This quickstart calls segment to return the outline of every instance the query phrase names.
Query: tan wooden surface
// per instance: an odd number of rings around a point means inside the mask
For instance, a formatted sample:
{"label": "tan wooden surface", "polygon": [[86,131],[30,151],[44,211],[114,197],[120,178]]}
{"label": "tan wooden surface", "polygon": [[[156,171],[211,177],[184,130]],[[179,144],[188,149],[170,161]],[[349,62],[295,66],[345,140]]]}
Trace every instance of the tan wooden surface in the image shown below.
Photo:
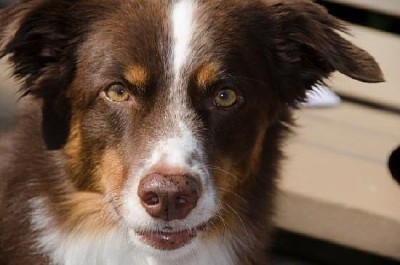
{"label": "tan wooden surface", "polygon": [[400,186],[392,180],[386,166],[388,156],[395,146],[400,145],[400,116],[386,113],[344,103],[337,109],[327,109],[302,110],[298,112],[299,119],[298,133],[288,145],[288,161],[284,168],[284,176],[281,182],[281,192],[277,220],[278,226],[289,230],[382,255],[400,259]]}

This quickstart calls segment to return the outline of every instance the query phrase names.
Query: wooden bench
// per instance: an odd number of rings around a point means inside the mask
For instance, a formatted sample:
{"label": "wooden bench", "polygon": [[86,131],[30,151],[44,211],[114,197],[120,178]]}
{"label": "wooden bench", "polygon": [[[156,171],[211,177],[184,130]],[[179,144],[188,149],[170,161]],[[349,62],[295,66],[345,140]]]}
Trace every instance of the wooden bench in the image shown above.
{"label": "wooden bench", "polygon": [[[283,229],[380,255],[400,260],[400,186],[392,180],[386,166],[388,156],[393,149],[400,144],[400,115],[344,102],[338,108],[328,109],[311,109],[299,110],[297,114],[299,127],[297,133],[288,146],[288,159],[280,185],[281,191],[278,202],[277,226]],[[357,26],[350,26],[355,37],[349,38],[374,55],[384,71],[387,82],[380,84],[363,84],[336,73],[328,83],[336,91],[378,103],[400,107],[400,36],[381,32]]]}

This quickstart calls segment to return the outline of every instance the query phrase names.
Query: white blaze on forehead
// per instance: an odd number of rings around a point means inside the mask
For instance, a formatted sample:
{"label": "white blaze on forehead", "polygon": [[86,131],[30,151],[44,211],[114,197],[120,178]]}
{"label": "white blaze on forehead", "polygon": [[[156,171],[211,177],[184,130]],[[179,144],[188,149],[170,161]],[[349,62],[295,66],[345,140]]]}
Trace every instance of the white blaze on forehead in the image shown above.
{"label": "white blaze on forehead", "polygon": [[173,44],[173,65],[175,77],[176,78],[178,77],[181,70],[184,65],[187,58],[190,52],[190,43],[191,43],[194,31],[194,18],[195,4],[194,0],[182,0],[173,5],[172,16]]}
{"label": "white blaze on forehead", "polygon": [[179,0],[172,5],[171,14],[171,20],[173,40],[171,48],[172,59],[171,60],[174,78],[171,84],[170,93],[171,100],[166,117],[173,120],[174,125],[170,127],[170,134],[168,135],[158,143],[152,157],[152,161],[163,162],[168,166],[184,167],[188,162],[193,153],[201,153],[201,148],[198,141],[194,135],[190,123],[190,115],[191,111],[187,105],[187,100],[186,83],[182,71],[185,66],[190,63],[189,60],[191,53],[191,45],[195,28],[195,22],[196,0]]}

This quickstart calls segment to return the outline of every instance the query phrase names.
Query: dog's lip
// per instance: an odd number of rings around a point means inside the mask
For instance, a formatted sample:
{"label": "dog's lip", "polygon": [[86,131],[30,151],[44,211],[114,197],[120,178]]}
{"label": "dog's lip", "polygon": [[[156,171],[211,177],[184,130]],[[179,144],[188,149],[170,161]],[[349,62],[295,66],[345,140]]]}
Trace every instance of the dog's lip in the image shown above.
{"label": "dog's lip", "polygon": [[145,243],[156,249],[161,250],[175,250],[180,248],[186,245],[192,241],[197,235],[199,229],[194,229],[190,230],[184,230],[175,232],[157,231],[136,231],[136,233],[141,239]]}

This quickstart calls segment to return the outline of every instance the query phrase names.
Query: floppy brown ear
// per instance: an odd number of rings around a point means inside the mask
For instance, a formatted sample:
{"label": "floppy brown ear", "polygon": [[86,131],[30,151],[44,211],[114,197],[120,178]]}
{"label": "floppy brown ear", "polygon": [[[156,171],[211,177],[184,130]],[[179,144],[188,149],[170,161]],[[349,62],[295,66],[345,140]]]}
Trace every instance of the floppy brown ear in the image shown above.
{"label": "floppy brown ear", "polygon": [[69,1],[33,0],[26,0],[0,11],[0,57],[8,56],[9,60],[13,67],[14,76],[24,81],[20,89],[23,95],[29,94],[43,100],[43,137],[48,149],[58,149],[64,144],[69,132],[70,109],[68,100],[65,96],[65,89],[72,80],[75,67],[74,48],[72,44],[74,39],[73,30],[68,26],[68,21],[66,13]]}
{"label": "floppy brown ear", "polygon": [[[371,83],[384,81],[383,75],[379,66],[373,57],[365,51],[350,42],[342,37],[338,32],[346,32],[346,29],[342,22],[330,15],[325,8],[308,0],[289,0],[285,1],[268,1],[267,8],[271,25],[274,31],[273,44],[283,71],[287,76],[291,76],[307,89],[314,84],[329,76],[330,73],[336,70],[354,79],[364,82],[369,82]],[[305,94],[300,91],[302,94],[300,98]]]}

